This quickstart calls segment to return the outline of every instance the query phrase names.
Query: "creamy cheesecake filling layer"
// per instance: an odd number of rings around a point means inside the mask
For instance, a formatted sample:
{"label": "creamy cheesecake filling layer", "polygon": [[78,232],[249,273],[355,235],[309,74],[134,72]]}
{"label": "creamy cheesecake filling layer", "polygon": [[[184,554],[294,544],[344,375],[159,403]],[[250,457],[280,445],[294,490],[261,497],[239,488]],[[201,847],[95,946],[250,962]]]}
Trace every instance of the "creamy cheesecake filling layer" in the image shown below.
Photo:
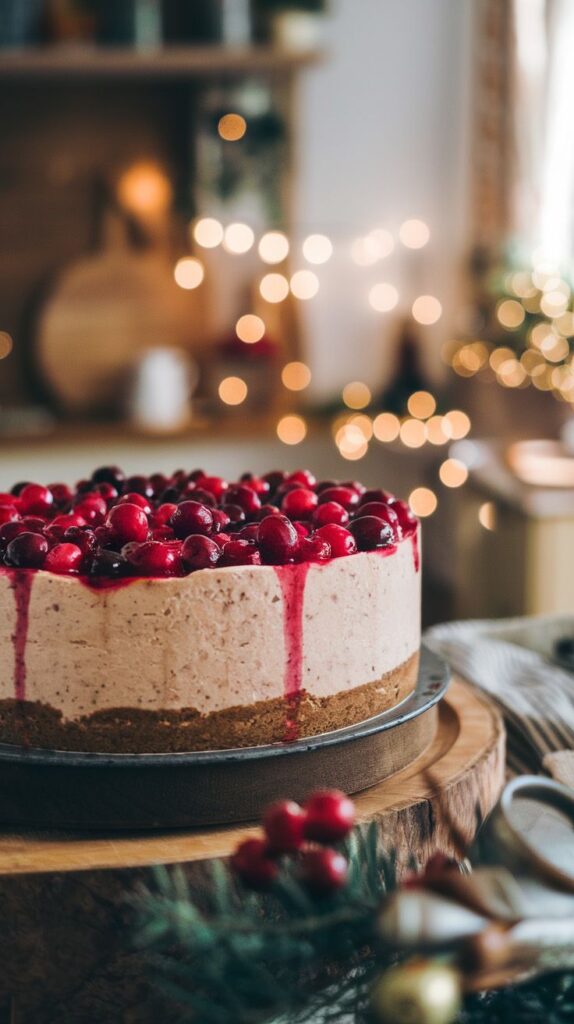
{"label": "creamy cheesecake filling layer", "polygon": [[200,571],[183,578],[133,580],[124,586],[95,590],[75,578],[40,572],[24,575],[30,580],[26,636],[22,638],[22,591],[14,581],[22,573],[0,572],[0,701],[19,699],[56,709],[63,721],[76,722],[89,715],[123,707],[155,712],[190,710],[201,716],[270,701],[304,691],[309,700],[322,700],[380,680],[412,658],[420,646],[420,579],[416,535],[400,542],[395,548],[353,555],[321,565],[251,566]]}

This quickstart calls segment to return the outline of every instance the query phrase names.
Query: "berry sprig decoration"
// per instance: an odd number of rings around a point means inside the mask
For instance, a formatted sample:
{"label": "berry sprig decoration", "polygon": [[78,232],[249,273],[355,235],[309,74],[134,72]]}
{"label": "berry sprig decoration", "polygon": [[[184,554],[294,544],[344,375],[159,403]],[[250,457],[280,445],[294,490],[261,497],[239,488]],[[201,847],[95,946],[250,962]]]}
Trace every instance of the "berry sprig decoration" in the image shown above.
{"label": "berry sprig decoration", "polygon": [[343,853],[329,845],[346,839],[355,824],[355,810],[353,802],[344,794],[338,791],[320,791],[312,795],[302,807],[294,801],[285,800],[274,803],[267,810],[263,819],[264,835],[260,838],[250,838],[240,843],[231,860],[232,868],[245,885],[255,890],[265,890],[279,879],[282,858],[288,857],[296,861],[297,877],[307,891],[317,896],[329,896],[346,885],[348,874],[348,863]]}

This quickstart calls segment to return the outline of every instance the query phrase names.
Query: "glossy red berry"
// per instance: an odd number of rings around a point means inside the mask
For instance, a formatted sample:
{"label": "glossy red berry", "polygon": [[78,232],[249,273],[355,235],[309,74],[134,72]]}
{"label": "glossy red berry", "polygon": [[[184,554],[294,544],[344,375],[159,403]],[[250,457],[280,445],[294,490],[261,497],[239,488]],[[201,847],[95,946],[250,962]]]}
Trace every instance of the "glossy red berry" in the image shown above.
{"label": "glossy red berry", "polygon": [[148,497],[137,492],[127,492],[119,499],[118,504],[125,504],[127,503],[136,505],[144,511],[147,516],[151,515],[152,511],[152,506]]}
{"label": "glossy red berry", "polygon": [[213,496],[216,502],[220,503],[223,499],[228,489],[228,483],[223,478],[211,476],[213,477],[203,477],[201,480],[201,488],[206,491],[210,492]]}
{"label": "glossy red berry", "polygon": [[259,499],[266,497],[270,491],[270,486],[268,481],[262,478],[257,477],[250,473],[246,473],[241,476],[240,481],[241,484],[247,486],[257,494],[261,498]]}
{"label": "glossy red berry", "polygon": [[255,546],[247,540],[238,539],[236,540],[231,540],[223,547],[222,551],[221,566],[261,565],[261,557],[259,552]]}
{"label": "glossy red berry", "polygon": [[263,561],[269,564],[281,565],[293,560],[298,549],[299,539],[297,532],[288,518],[282,515],[267,516],[259,525],[258,542]]}
{"label": "glossy red berry", "polygon": [[307,813],[305,828],[305,834],[306,838],[323,843],[337,842],[345,838],[354,826],[355,818],[355,808],[353,802],[342,792],[335,789],[315,792],[306,802],[304,806]]}
{"label": "glossy red berry", "polygon": [[294,521],[293,525],[298,535],[300,541],[308,537],[310,532],[310,526],[300,521]]}
{"label": "glossy red berry", "polygon": [[253,521],[258,522],[262,521],[265,518],[270,515],[280,514],[280,510],[278,506],[270,504],[266,504],[261,506],[261,507],[253,517]]}
{"label": "glossy red berry", "polygon": [[82,517],[86,523],[92,526],[102,525],[107,515],[108,510],[106,501],[101,495],[89,495],[78,503],[75,507],[76,514]]}
{"label": "glossy red berry", "polygon": [[326,541],[330,545],[332,558],[342,557],[357,552],[357,546],[354,537],[348,530],[341,526],[334,524],[330,524],[321,527],[317,530],[315,535]]}
{"label": "glossy red berry", "polygon": [[218,533],[225,530],[230,523],[230,519],[226,512],[221,509],[212,509],[213,521],[213,534]]}
{"label": "glossy red berry", "polygon": [[213,540],[201,535],[191,535],[183,542],[182,551],[182,558],[185,569],[192,571],[214,567],[219,562],[221,555],[221,550],[218,544]]}
{"label": "glossy red berry", "polygon": [[241,528],[236,535],[239,538],[244,539],[256,544],[258,539],[259,524],[255,523],[251,523]]}
{"label": "glossy red berry", "polygon": [[234,539],[232,535],[226,532],[221,532],[219,533],[214,533],[212,538],[219,548],[222,549],[228,543]]}
{"label": "glossy red berry", "polygon": [[356,517],[371,516],[376,516],[390,525],[398,539],[400,539],[401,529],[398,515],[394,506],[379,502],[369,502],[362,505],[356,513]]}
{"label": "glossy red berry", "polygon": [[229,503],[225,503],[222,508],[224,512],[228,517],[230,528],[246,521],[246,514],[243,508],[237,504]]}
{"label": "glossy red berry", "polygon": [[129,571],[129,566],[126,560],[119,552],[110,550],[99,550],[94,556],[90,564],[89,571],[90,575],[99,578],[116,578],[125,576]]}
{"label": "glossy red berry", "polygon": [[270,851],[275,854],[291,853],[298,850],[304,842],[304,826],[306,818],[305,812],[295,801],[283,800],[274,803],[269,806],[264,814],[263,825],[267,838]]}
{"label": "glossy red berry", "polygon": [[287,476],[287,482],[295,482],[300,483],[305,487],[312,490],[316,485],[317,481],[314,475],[308,470],[302,469],[304,470],[298,470],[291,473]]}
{"label": "glossy red berry", "polygon": [[154,488],[147,476],[139,475],[134,475],[125,480],[123,487],[123,491],[127,493],[132,492],[136,492],[145,497],[152,498],[154,493]]}
{"label": "glossy red berry", "polygon": [[64,531],[63,538],[64,541],[75,545],[80,548],[84,555],[93,555],[97,546],[96,541],[95,534],[91,529],[87,529],[76,526],[71,526]]}
{"label": "glossy red berry", "polygon": [[23,517],[21,521],[28,531],[34,533],[43,533],[46,526],[46,521],[43,517],[27,515]]}
{"label": "glossy red berry", "polygon": [[126,554],[128,562],[136,571],[140,575],[152,577],[168,577],[176,574],[179,567],[179,558],[177,549],[170,544],[154,540],[138,544],[129,545],[129,550]]}
{"label": "glossy red berry", "polygon": [[154,527],[166,526],[173,515],[176,511],[178,506],[174,503],[163,503],[154,511],[151,517],[151,522]]}
{"label": "glossy red berry", "polygon": [[91,479],[94,484],[109,483],[119,492],[121,490],[125,480],[125,473],[117,466],[103,466],[95,470]]}
{"label": "glossy red berry", "polygon": [[319,503],[323,504],[327,502],[336,502],[344,507],[348,511],[353,508],[358,506],[360,498],[358,493],[353,489],[339,485],[325,489],[319,496]]}
{"label": "glossy red berry", "polygon": [[231,866],[234,871],[248,887],[257,890],[264,890],[270,888],[279,874],[279,866],[270,856],[267,842],[263,839],[253,838],[242,841],[231,858]]}
{"label": "glossy red berry", "polygon": [[386,503],[395,498],[390,493],[382,489],[370,489],[368,490],[364,490],[360,498],[360,505],[364,505],[371,502],[375,502]]}
{"label": "glossy red berry", "polygon": [[25,532],[18,535],[7,545],[5,558],[8,564],[20,568],[41,568],[48,553],[48,541],[40,534],[29,532]]}
{"label": "glossy red berry", "polygon": [[310,849],[304,851],[301,856],[300,871],[301,880],[312,893],[322,897],[334,893],[345,885],[348,875],[348,863],[345,857],[336,850],[328,849]]}
{"label": "glossy red berry", "polygon": [[303,538],[300,542],[298,553],[298,562],[324,562],[329,560],[332,556],[330,544],[324,539],[317,535],[307,538]]}
{"label": "glossy red berry", "polygon": [[0,525],[12,522],[17,522],[20,518],[19,512],[15,506],[11,504],[6,504],[4,505],[0,505]]}
{"label": "glossy red berry", "polygon": [[168,522],[177,537],[183,539],[192,534],[209,535],[213,529],[213,515],[211,509],[201,503],[194,501],[183,501],[177,508]]}
{"label": "glossy red berry", "polygon": [[73,512],[57,515],[52,521],[50,525],[53,528],[60,528],[65,531],[66,530],[73,527],[85,527],[87,524],[86,519],[76,510]]}
{"label": "glossy red berry", "polygon": [[145,512],[137,505],[128,503],[115,505],[108,514],[105,526],[109,528],[114,539],[120,547],[124,544],[133,541],[141,543],[146,540],[148,532],[148,521]]}
{"label": "glossy red berry", "polygon": [[43,566],[45,570],[53,573],[65,575],[76,574],[80,571],[84,559],[84,555],[80,547],[73,543],[63,542],[55,545],[47,554]]}
{"label": "glossy red berry", "polygon": [[316,527],[319,527],[330,524],[334,524],[344,526],[349,523],[349,514],[346,510],[340,503],[334,501],[330,501],[320,505],[313,513],[312,520]]}
{"label": "glossy red berry", "polygon": [[395,541],[395,535],[391,526],[381,518],[373,515],[365,515],[358,518],[351,523],[349,528],[353,535],[360,551],[368,551],[393,545]]}
{"label": "glossy red berry", "polygon": [[26,528],[22,522],[8,522],[0,526],[0,551],[4,551],[11,540],[20,534],[26,532]]}
{"label": "glossy red berry", "polygon": [[226,493],[226,504],[230,504],[237,505],[242,508],[246,515],[251,515],[257,512],[261,506],[261,502],[257,493],[246,485],[241,485],[237,486],[231,486]]}
{"label": "glossy red berry", "polygon": [[274,493],[281,484],[285,481],[287,474],[283,471],[275,470],[277,471],[271,471],[265,474],[262,479],[269,485],[269,492]]}
{"label": "glossy red berry", "polygon": [[402,530],[404,535],[408,535],[412,534],[416,531],[418,524],[418,520],[407,504],[398,500],[393,500],[392,504],[392,508],[396,513]]}
{"label": "glossy red berry", "polygon": [[293,519],[306,519],[311,516],[318,503],[318,497],[314,491],[304,488],[298,488],[287,493],[282,500],[281,509],[288,516]]}
{"label": "glossy red berry", "polygon": [[54,498],[52,493],[48,488],[38,484],[30,483],[25,486],[19,495],[21,504],[20,506],[22,514],[29,514],[43,516],[50,514],[54,504]]}
{"label": "glossy red berry", "polygon": [[71,489],[68,485],[61,483],[49,484],[49,489],[53,496],[54,502],[59,508],[68,507],[71,505],[73,498],[73,493]]}

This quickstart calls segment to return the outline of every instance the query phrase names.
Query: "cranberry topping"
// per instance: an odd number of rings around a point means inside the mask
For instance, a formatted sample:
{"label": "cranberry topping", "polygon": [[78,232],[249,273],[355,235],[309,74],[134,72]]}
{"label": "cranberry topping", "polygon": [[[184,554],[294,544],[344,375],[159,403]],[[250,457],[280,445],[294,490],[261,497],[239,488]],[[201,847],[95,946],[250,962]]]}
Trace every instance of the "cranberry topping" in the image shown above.
{"label": "cranberry topping", "polygon": [[315,535],[314,537],[304,538],[300,541],[298,553],[298,560],[302,562],[323,562],[329,560],[332,555],[331,545],[322,537]]}
{"label": "cranberry topping", "polygon": [[65,508],[71,505],[73,498],[73,492],[66,484],[60,483],[56,483],[54,484],[50,484],[48,489],[50,490],[53,496],[55,504],[60,508]]}
{"label": "cranberry topping", "polygon": [[152,506],[149,499],[145,496],[137,492],[127,492],[119,498],[118,504],[125,504],[127,503],[136,505],[144,511],[147,517],[152,514]]}
{"label": "cranberry topping", "polygon": [[347,511],[359,505],[359,496],[357,492],[350,488],[342,486],[329,487],[320,493],[319,499],[319,503],[323,504],[327,502],[336,502],[342,505]]}
{"label": "cranberry topping", "polygon": [[122,549],[122,553],[136,570],[143,575],[154,577],[164,577],[176,575],[179,567],[179,557],[176,548],[168,543],[152,540],[139,544],[133,544],[128,545],[129,550]]}
{"label": "cranberry topping", "polygon": [[5,550],[10,541],[20,534],[26,532],[26,526],[21,522],[8,522],[0,526],[0,551]]}
{"label": "cranberry topping", "polygon": [[0,505],[0,525],[12,522],[17,522],[20,518],[19,512],[14,505],[10,504]]}
{"label": "cranberry topping", "polygon": [[349,528],[355,538],[359,551],[367,551],[382,547],[386,547],[393,544],[395,540],[395,536],[392,527],[380,517],[370,515],[366,515],[356,519],[351,523]]}
{"label": "cranberry topping", "polygon": [[344,526],[349,522],[349,514],[343,506],[339,502],[333,501],[329,501],[319,505],[313,514],[313,523],[317,526],[321,526],[329,524],[334,524]]}
{"label": "cranberry topping", "polygon": [[128,568],[128,564],[125,559],[119,552],[103,549],[94,556],[89,569],[90,575],[97,577],[104,577],[117,578],[125,575]]}
{"label": "cranberry topping", "polygon": [[148,530],[148,521],[144,511],[136,505],[127,503],[115,505],[110,511],[105,525],[109,528],[114,539],[120,545],[133,541],[143,542],[147,538]]}
{"label": "cranberry topping", "polygon": [[268,515],[279,514],[280,510],[278,506],[271,504],[264,504],[255,514],[253,518],[257,523],[268,516]]}
{"label": "cranberry topping", "polygon": [[135,492],[147,498],[152,498],[154,493],[154,489],[148,477],[141,475],[134,475],[125,480],[123,487],[123,491],[128,492]]}
{"label": "cranberry topping", "polygon": [[407,535],[414,533],[417,527],[418,521],[408,506],[404,502],[394,499],[391,503],[391,507],[396,513],[401,527],[404,534]]}
{"label": "cranberry topping", "polygon": [[72,543],[80,548],[84,555],[94,555],[97,546],[95,534],[92,530],[83,528],[76,526],[71,526],[64,531],[63,539],[67,542]]}
{"label": "cranberry topping", "polygon": [[360,499],[360,504],[363,505],[372,502],[380,502],[387,503],[392,496],[390,493],[382,489],[371,489],[363,492]]}
{"label": "cranberry topping", "polygon": [[332,557],[336,558],[352,554],[357,551],[357,546],[354,537],[348,530],[341,526],[334,524],[329,524],[319,528],[316,532],[316,536],[324,540],[330,545]]}
{"label": "cranberry topping", "polygon": [[55,545],[47,554],[43,565],[44,569],[53,573],[65,575],[70,574],[77,574],[80,570],[84,559],[84,555],[80,547],[72,543],[63,542]]}
{"label": "cranberry topping", "polygon": [[41,515],[46,515],[51,512],[54,502],[54,498],[52,493],[48,488],[41,485],[30,483],[25,486],[19,495],[21,504],[20,507],[23,514]]}
{"label": "cranberry topping", "polygon": [[183,501],[177,508],[169,520],[169,524],[177,537],[183,539],[191,534],[210,534],[213,529],[213,515],[211,509],[197,501]]}
{"label": "cranberry topping", "polygon": [[305,488],[313,489],[317,483],[315,476],[308,470],[298,470],[287,475],[287,482],[296,482],[301,483]]}
{"label": "cranberry topping", "polygon": [[304,488],[298,488],[287,493],[284,497],[281,504],[282,512],[291,517],[297,519],[305,519],[310,517],[318,503],[318,496],[314,491]]}
{"label": "cranberry topping", "polygon": [[93,526],[101,525],[105,520],[108,510],[106,501],[102,496],[93,494],[88,496],[74,507],[77,515],[83,518],[85,522]]}
{"label": "cranberry topping", "polygon": [[284,515],[267,516],[259,525],[258,540],[259,546],[263,560],[269,564],[284,564],[294,559],[299,543],[298,534],[290,520]]}
{"label": "cranberry topping", "polygon": [[229,504],[227,503],[223,505],[223,510],[228,517],[228,521],[230,525],[236,525],[245,522],[246,518],[245,512],[241,506],[236,504]]}
{"label": "cranberry topping", "polygon": [[238,538],[245,539],[254,543],[258,542],[259,524],[255,523],[251,523],[241,528],[236,535]]}
{"label": "cranberry topping", "polygon": [[218,543],[207,537],[198,534],[187,537],[183,544],[181,553],[183,562],[185,568],[191,571],[209,568],[214,566],[219,562],[221,555],[221,550]]}
{"label": "cranberry topping", "polygon": [[210,492],[216,502],[220,503],[223,499],[228,488],[228,484],[222,477],[205,477],[201,479],[201,488],[205,491]]}
{"label": "cranberry topping", "polygon": [[8,543],[5,556],[7,564],[21,568],[41,568],[45,560],[49,548],[48,541],[40,534],[29,532],[25,532],[18,535]]}
{"label": "cranberry topping", "polygon": [[60,528],[65,531],[66,530],[73,527],[83,527],[87,526],[86,519],[76,510],[73,512],[57,515],[52,521],[51,526],[53,528]]}
{"label": "cranberry topping", "polygon": [[106,483],[112,485],[119,492],[122,490],[125,479],[125,475],[121,469],[117,466],[105,466],[97,468],[92,475],[91,479],[94,484]]}
{"label": "cranberry topping", "polygon": [[184,488],[181,495],[180,500],[183,500],[189,498],[202,504],[206,505],[212,509],[216,507],[216,501],[212,493],[200,487],[193,483],[188,483]]}
{"label": "cranberry topping", "polygon": [[213,532],[216,533],[226,529],[230,522],[230,516],[222,509],[214,509],[212,513],[213,517]]}
{"label": "cranberry topping", "polygon": [[230,487],[226,495],[226,503],[239,506],[247,514],[251,514],[257,511],[261,506],[261,502],[256,492],[248,486],[243,485],[236,487]]}
{"label": "cranberry topping", "polygon": [[255,546],[247,540],[238,539],[230,541],[223,546],[221,564],[225,566],[261,565],[261,557],[259,552]]}
{"label": "cranberry topping", "polygon": [[274,493],[287,477],[287,474],[283,471],[275,470],[277,471],[272,471],[264,475],[262,479],[268,484],[270,493]]}

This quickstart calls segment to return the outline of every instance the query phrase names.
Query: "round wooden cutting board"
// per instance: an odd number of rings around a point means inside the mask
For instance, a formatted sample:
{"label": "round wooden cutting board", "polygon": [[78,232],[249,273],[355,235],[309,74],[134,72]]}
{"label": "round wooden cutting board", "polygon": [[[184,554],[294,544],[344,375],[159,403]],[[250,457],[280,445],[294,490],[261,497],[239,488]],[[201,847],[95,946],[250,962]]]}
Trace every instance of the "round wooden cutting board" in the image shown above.
{"label": "round wooden cutting board", "polygon": [[[206,861],[228,856],[242,838],[254,833],[253,826],[131,834],[98,835],[0,832],[0,1007],[10,1007],[12,1024],[51,1024],[55,1019],[96,1023],[170,1021],[165,1009],[158,1006],[143,954],[133,950],[130,895],[141,882],[150,882],[154,864],[185,864],[192,890],[206,886]],[[474,836],[480,822],[496,803],[505,779],[505,735],[501,715],[492,703],[463,681],[455,679],[438,708],[438,728],[429,746],[416,760],[381,783],[355,796],[359,823],[377,820],[386,849],[396,849],[399,872],[406,870],[411,855],[422,863],[436,850],[459,855]],[[312,772],[306,780],[308,792],[315,788]]]}

